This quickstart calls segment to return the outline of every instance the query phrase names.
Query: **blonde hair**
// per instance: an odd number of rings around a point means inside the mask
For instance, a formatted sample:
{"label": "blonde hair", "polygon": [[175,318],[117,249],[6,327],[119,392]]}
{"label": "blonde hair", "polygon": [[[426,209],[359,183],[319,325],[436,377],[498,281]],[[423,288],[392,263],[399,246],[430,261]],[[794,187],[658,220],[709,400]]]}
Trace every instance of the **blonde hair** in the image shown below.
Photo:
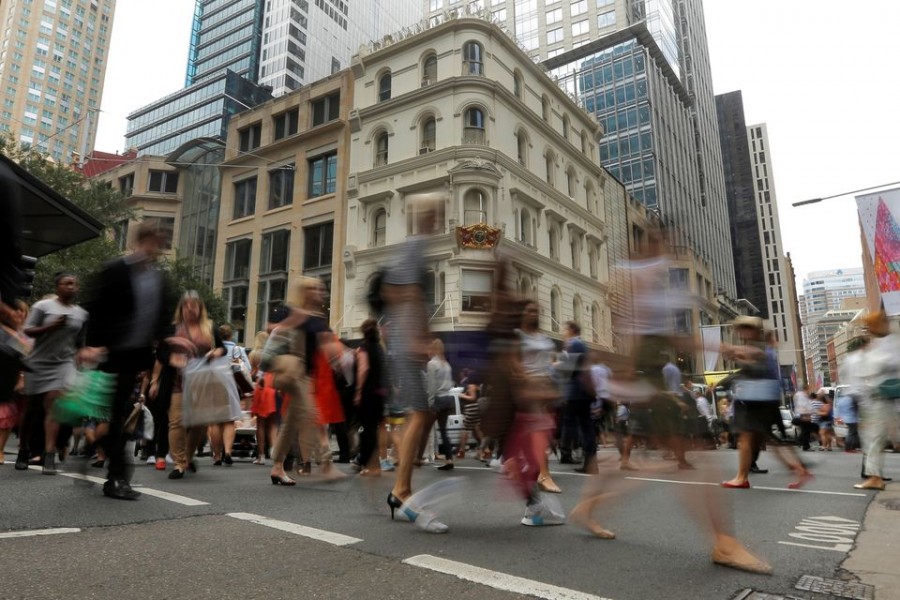
{"label": "blonde hair", "polygon": [[445,354],[445,347],[443,343],[440,339],[434,339],[429,346],[429,347],[433,354],[443,362],[447,362]]}
{"label": "blonde hair", "polygon": [[184,305],[188,302],[197,302],[200,312],[198,322],[201,333],[211,345],[215,345],[215,338],[213,332],[213,321],[209,318],[205,304],[199,294],[194,290],[188,290],[183,294],[178,303],[173,321],[176,328],[184,325],[183,312]]}
{"label": "blonde hair", "polygon": [[259,350],[260,351],[264,349],[269,337],[268,333],[264,331],[260,331],[255,336],[253,345],[252,350],[255,351]]}
{"label": "blonde hair", "polygon": [[[318,277],[302,276],[295,279],[288,294],[287,304],[300,307],[305,309],[308,300],[310,291],[324,285]],[[323,307],[314,307],[320,311]]]}
{"label": "blonde hair", "polygon": [[260,331],[255,336],[252,349],[248,356],[248,359],[253,370],[258,369],[263,357],[263,352],[269,337],[268,333],[264,331]]}

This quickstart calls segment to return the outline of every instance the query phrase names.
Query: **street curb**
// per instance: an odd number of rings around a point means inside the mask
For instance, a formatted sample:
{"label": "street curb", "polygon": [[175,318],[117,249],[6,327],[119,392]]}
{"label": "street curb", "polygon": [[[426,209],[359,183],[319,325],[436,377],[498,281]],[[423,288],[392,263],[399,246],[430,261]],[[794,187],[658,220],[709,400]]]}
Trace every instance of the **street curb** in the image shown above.
{"label": "street curb", "polygon": [[842,563],[841,569],[858,578],[859,582],[875,586],[876,598],[900,598],[900,572],[897,565],[897,558],[900,554],[900,483],[889,483],[885,490],[877,493],[868,506],[860,533],[853,548]]}

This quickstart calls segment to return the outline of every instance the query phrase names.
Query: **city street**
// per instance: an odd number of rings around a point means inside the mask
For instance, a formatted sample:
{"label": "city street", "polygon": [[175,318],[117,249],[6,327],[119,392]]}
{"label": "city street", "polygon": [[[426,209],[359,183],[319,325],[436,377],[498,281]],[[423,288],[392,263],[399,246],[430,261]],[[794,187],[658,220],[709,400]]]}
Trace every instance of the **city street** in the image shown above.
{"label": "city street", "polygon": [[[603,524],[618,534],[616,541],[594,539],[575,526],[536,528],[521,527],[522,504],[510,501],[498,475],[470,458],[459,462],[451,476],[465,478],[461,497],[441,510],[441,518],[452,528],[448,535],[432,535],[400,520],[391,522],[385,500],[394,476],[387,472],[380,480],[351,477],[335,483],[311,482],[291,488],[270,485],[267,468],[240,461],[232,467],[212,467],[208,458],[200,459],[199,473],[174,482],[150,466],[138,465],[134,480],[144,494],[137,503],[104,499],[97,485],[77,479],[77,458],[67,462],[68,476],[45,477],[37,470],[16,473],[9,462],[0,469],[0,570],[3,574],[2,598],[279,598],[299,595],[317,598],[510,598],[514,597],[640,599],[665,598],[734,598],[745,589],[808,598],[793,588],[802,575],[834,577],[859,532],[873,493],[852,489],[858,480],[860,456],[816,451],[803,455],[815,464],[816,479],[803,491],[786,490],[790,477],[768,452],[760,460],[771,473],[753,476],[754,489],[724,491],[710,484],[716,483],[708,470],[694,477],[653,456],[644,458],[645,471],[628,473],[637,490],[603,509]],[[747,574],[715,566],[709,560],[709,544],[678,500],[681,493],[707,489],[734,503],[738,536],[774,566],[773,577]],[[565,492],[558,497],[567,512],[576,502],[585,478],[554,462],[555,479]],[[692,453],[691,460],[719,466],[720,475],[730,474],[738,456],[731,450]],[[449,476],[426,465],[414,474],[417,488]],[[612,469],[616,451],[601,449],[601,463]],[[888,472],[896,474],[900,463],[896,454],[887,455]],[[89,477],[101,477],[104,473],[92,468]]]}

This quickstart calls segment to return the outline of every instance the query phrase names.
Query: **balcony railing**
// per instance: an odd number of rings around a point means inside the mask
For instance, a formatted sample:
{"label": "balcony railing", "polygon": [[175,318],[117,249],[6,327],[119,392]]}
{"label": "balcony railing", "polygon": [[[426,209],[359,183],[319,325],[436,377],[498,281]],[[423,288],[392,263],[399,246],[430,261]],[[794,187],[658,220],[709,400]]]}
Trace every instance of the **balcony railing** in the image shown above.
{"label": "balcony railing", "polygon": [[465,127],[464,129],[462,142],[466,145],[487,145],[485,130],[483,128],[471,127]]}

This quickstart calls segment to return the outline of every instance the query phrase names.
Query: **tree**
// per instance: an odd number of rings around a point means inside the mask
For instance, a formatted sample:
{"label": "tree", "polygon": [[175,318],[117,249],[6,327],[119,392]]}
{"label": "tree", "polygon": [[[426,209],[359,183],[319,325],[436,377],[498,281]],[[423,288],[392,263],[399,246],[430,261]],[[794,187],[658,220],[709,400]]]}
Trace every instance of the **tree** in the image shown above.
{"label": "tree", "polygon": [[197,291],[206,306],[209,317],[218,325],[228,323],[228,312],[227,305],[223,298],[215,292],[197,276],[189,261],[184,258],[176,258],[172,260],[164,261],[163,266],[172,288],[179,296],[189,289]]}
{"label": "tree", "polygon": [[104,227],[101,236],[40,258],[37,264],[33,289],[32,300],[37,300],[55,291],[53,280],[56,274],[63,271],[72,273],[84,281],[99,269],[103,263],[119,255],[119,248],[111,232],[116,224],[132,217],[133,212],[120,192],[101,182],[88,180],[84,175],[73,170],[68,166],[54,162],[46,155],[26,146],[19,146],[8,137],[0,137],[0,152],[17,162],[20,166],[99,221]]}

